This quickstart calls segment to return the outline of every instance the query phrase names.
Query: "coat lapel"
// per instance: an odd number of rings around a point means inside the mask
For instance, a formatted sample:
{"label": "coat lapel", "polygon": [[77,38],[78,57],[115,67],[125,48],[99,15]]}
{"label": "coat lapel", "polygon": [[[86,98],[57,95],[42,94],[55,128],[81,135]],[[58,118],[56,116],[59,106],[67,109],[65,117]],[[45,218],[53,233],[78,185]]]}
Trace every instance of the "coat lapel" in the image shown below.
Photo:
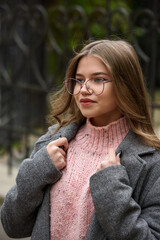
{"label": "coat lapel", "polygon": [[[130,183],[133,189],[135,188],[136,184],[141,173],[145,167],[146,166],[146,162],[143,158],[144,155],[148,154],[152,154],[155,150],[155,148],[151,146],[149,146],[143,143],[135,133],[131,130],[129,132],[121,143],[118,147],[116,151],[116,153],[117,153],[121,152],[121,164],[126,168],[130,181]],[[52,126],[49,130],[49,134],[40,140],[39,139],[37,146],[35,146],[39,149],[43,146],[48,144],[48,143],[57,139],[60,137],[65,137],[70,141],[76,134],[80,126],[76,123],[72,123],[67,126],[60,129],[54,134],[50,134],[53,132]]]}
{"label": "coat lapel", "polygon": [[58,131],[54,133],[54,132],[56,128],[54,124],[53,126],[49,128],[49,130],[47,134],[42,136],[38,141],[36,144],[36,151],[38,150],[45,145],[46,146],[52,141],[53,141],[61,137],[66,137],[68,140],[69,141],[74,138],[79,128],[79,125],[75,123],[72,123],[67,126],[59,129]]}
{"label": "coat lapel", "polygon": [[140,176],[140,175],[145,168],[146,164],[146,162],[143,158],[143,156],[150,154],[152,154],[155,150],[155,148],[151,146],[149,146],[143,143],[142,142],[134,132],[130,130],[126,137],[125,138],[118,147],[116,151],[116,153],[121,152],[121,163],[126,169],[128,174],[129,180],[130,178],[130,183],[134,191],[138,180]]}

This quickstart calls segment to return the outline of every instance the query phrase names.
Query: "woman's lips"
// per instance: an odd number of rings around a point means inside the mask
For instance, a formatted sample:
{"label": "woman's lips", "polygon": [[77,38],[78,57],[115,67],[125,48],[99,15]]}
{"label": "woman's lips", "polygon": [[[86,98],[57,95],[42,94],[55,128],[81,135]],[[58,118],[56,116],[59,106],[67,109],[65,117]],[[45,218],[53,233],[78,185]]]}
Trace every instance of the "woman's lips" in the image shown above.
{"label": "woman's lips", "polygon": [[89,106],[95,103],[96,102],[90,99],[86,98],[84,99],[80,99],[80,104],[83,106]]}

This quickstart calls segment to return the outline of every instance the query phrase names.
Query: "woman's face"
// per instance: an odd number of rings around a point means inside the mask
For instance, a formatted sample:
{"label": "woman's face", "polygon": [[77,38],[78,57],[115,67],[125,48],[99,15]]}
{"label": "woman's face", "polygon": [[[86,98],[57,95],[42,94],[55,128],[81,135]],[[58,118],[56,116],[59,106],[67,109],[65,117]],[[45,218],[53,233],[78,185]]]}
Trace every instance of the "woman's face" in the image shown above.
{"label": "woman's face", "polygon": [[[122,115],[117,105],[112,81],[104,84],[104,90],[101,94],[97,96],[93,93],[89,93],[87,89],[86,88],[85,83],[78,94],[74,96],[75,98],[76,103],[81,112],[84,117],[89,118],[90,118],[91,122],[96,126],[104,126],[110,123],[119,119]],[[106,80],[111,80],[109,73],[106,67],[102,61],[97,57],[93,56],[84,56],[84,57],[80,59],[77,69],[75,78],[81,80],[86,81],[90,79],[102,78]]]}

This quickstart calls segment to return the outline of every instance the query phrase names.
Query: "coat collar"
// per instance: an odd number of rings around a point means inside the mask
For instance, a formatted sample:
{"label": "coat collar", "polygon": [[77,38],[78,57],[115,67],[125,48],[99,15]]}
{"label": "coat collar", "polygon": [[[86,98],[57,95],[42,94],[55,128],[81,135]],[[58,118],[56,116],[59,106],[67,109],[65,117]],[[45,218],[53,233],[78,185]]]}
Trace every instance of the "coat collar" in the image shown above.
{"label": "coat collar", "polygon": [[72,140],[75,136],[79,128],[79,125],[76,123],[72,123],[68,125],[59,129],[59,130],[55,132],[55,131],[58,126],[57,124],[50,127],[49,128],[47,134],[43,135],[37,142],[37,144],[45,144],[45,145],[52,141],[53,141],[61,137],[66,137],[68,141]]}
{"label": "coat collar", "polygon": [[139,156],[142,155],[149,153],[153,153],[155,151],[155,147],[146,145],[146,144],[141,141],[137,134],[135,134],[131,129],[126,136],[118,147],[115,153],[122,152],[122,154],[126,152],[129,153],[133,153],[139,155]]}
{"label": "coat collar", "polygon": [[130,184],[133,190],[136,188],[138,180],[141,174],[145,172],[147,168],[146,167],[147,163],[146,160],[147,159],[143,157],[149,155],[151,156],[155,151],[156,150],[155,147],[149,146],[143,143],[137,135],[131,130],[129,132],[121,143],[118,147],[116,151],[116,153],[122,152],[121,153],[121,163],[126,169],[130,182]]}
{"label": "coat collar", "polygon": [[[155,148],[151,146],[145,145],[131,129],[118,147],[116,151],[116,154],[120,152],[125,153],[131,153],[133,152],[138,155],[142,155],[147,153],[151,153],[155,151]],[[72,123],[68,125],[68,126],[60,128],[57,132],[53,134],[53,133],[56,128],[56,126],[55,125],[49,128],[49,130],[47,136],[45,134],[45,137],[41,139],[39,139],[38,143],[49,142],[54,140],[60,137],[65,137],[69,140],[68,141],[72,140],[75,136],[80,126],[80,125],[76,123]]]}
{"label": "coat collar", "polygon": [[[143,159],[143,155],[147,154],[151,154],[155,151],[155,147],[149,146],[143,143],[135,133],[134,133],[131,129],[118,147],[116,151],[116,154],[120,152],[121,152],[121,164],[126,168],[131,185],[133,189],[136,187],[136,184],[141,173],[145,168],[147,162]],[[60,128],[54,135],[53,133],[56,127],[54,126],[50,127],[49,131],[45,137],[41,138],[38,142],[39,144],[43,146],[44,144],[46,145],[50,142],[60,137],[65,137],[69,140],[68,141],[72,140],[75,136],[80,126],[76,123],[72,123],[67,126],[62,128]]]}

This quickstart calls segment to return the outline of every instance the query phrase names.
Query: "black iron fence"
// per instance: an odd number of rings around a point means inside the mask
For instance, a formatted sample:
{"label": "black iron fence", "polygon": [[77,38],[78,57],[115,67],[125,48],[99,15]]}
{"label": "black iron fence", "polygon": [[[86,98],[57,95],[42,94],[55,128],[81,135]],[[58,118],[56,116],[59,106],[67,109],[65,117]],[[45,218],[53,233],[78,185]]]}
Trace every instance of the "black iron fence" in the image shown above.
{"label": "black iron fence", "polygon": [[156,87],[160,85],[160,52],[158,47],[160,43],[160,24],[158,0],[153,0],[153,9],[143,9],[133,12],[129,12],[125,9],[120,7],[110,10],[110,2],[106,0],[106,8],[102,7],[95,7],[87,14],[85,9],[78,5],[68,7],[67,2],[65,6],[59,5],[46,9],[43,5],[29,4],[17,4],[13,7],[10,3],[0,3],[0,133],[0,140],[1,152],[6,151],[9,155],[8,165],[10,170],[14,161],[20,161],[29,154],[32,143],[33,136],[37,137],[46,129],[45,119],[47,112],[47,94],[51,91],[56,89],[58,85],[62,82],[67,63],[72,54],[72,50],[79,44],[89,39],[112,38],[115,36],[129,40],[134,46],[138,52],[151,97],[151,109],[160,108],[160,105],[155,103],[154,99]]}

